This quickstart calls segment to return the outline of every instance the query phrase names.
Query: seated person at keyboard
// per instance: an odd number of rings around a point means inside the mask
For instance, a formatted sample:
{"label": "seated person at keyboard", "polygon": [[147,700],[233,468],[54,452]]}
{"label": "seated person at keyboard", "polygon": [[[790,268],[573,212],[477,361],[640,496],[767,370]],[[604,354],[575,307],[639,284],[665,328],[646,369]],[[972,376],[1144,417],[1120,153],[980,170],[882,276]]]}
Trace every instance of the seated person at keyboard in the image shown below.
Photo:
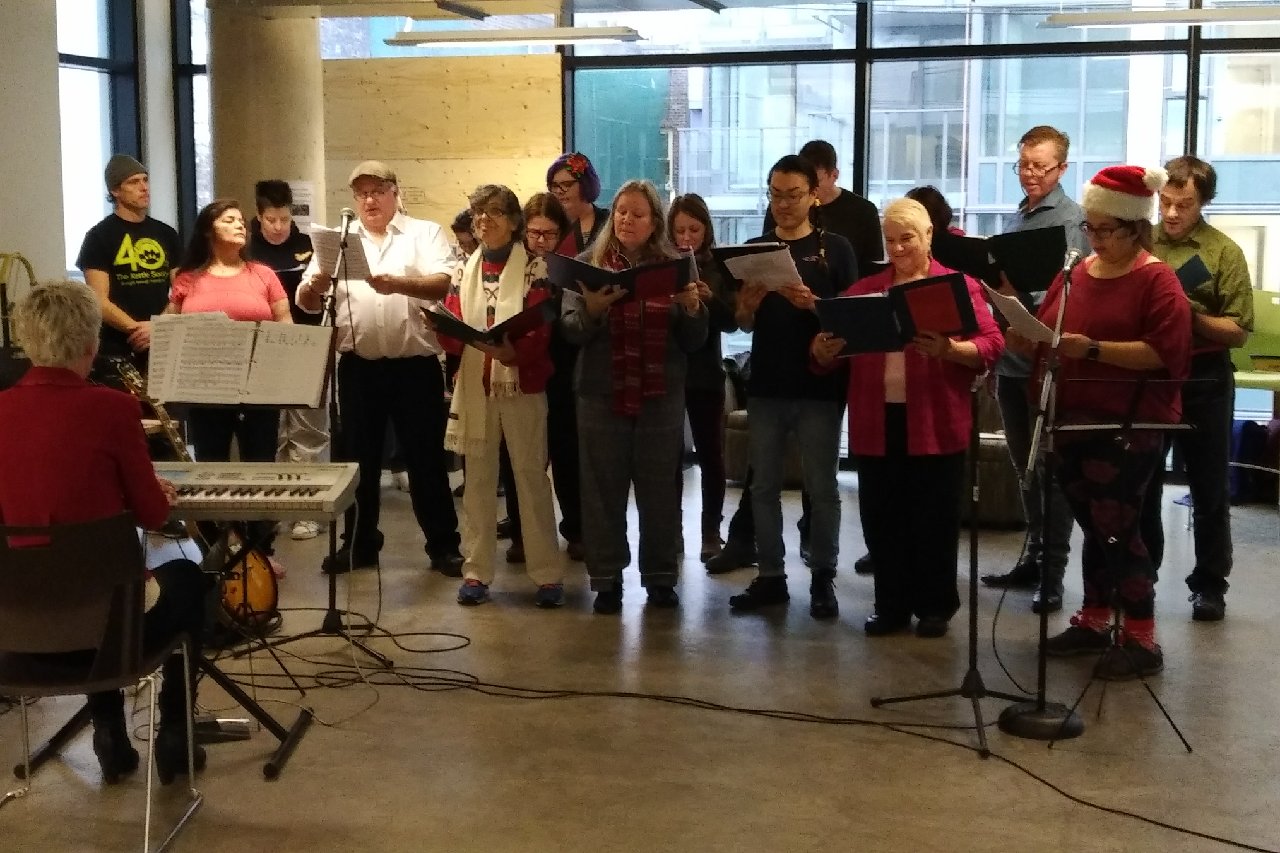
{"label": "seated person at keyboard", "polygon": [[[173,485],[156,477],[147,450],[139,402],[122,392],[89,384],[85,379],[97,353],[101,311],[89,287],[70,281],[39,285],[16,309],[16,330],[33,365],[15,387],[0,393],[0,509],[1,524],[40,526],[92,521],[130,510],[139,524],[152,530],[164,524],[175,498]],[[157,602],[145,617],[145,639],[150,644],[184,631],[191,639],[193,655],[198,655],[203,622],[204,578],[194,562],[179,558],[153,570],[161,591]],[[163,783],[188,770],[185,733],[186,701],[182,659],[177,654],[166,663],[159,701],[161,720],[156,745],[156,768]],[[131,744],[119,690],[89,695],[88,700],[94,728],[93,745],[106,783],[113,783],[138,768],[138,754]],[[203,768],[204,752],[196,747],[195,769]]]}

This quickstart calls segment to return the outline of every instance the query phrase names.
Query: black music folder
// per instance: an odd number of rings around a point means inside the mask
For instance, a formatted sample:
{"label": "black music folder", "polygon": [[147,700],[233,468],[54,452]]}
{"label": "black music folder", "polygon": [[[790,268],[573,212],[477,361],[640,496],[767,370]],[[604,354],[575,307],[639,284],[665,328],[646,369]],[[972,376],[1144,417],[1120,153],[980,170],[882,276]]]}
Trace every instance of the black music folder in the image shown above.
{"label": "black music folder", "polygon": [[620,301],[625,302],[635,299],[648,299],[674,295],[691,282],[692,258],[687,255],[676,259],[643,265],[618,271],[603,269],[575,259],[553,253],[546,256],[549,279],[558,287],[580,293],[585,289],[595,292],[609,285],[620,287],[629,294]]}
{"label": "black music folder", "polygon": [[460,341],[465,344],[480,343],[496,347],[501,346],[505,337],[514,341],[555,320],[560,312],[554,299],[544,299],[486,330],[479,329],[468,324],[441,304],[419,308],[440,334]]}
{"label": "black music folder", "polygon": [[1211,280],[1212,275],[1199,254],[1196,254],[1175,271],[1177,277],[1185,293],[1189,294],[1202,284]]}
{"label": "black music folder", "polygon": [[736,258],[790,250],[786,243],[773,241],[775,242],[765,242],[723,245],[711,247],[710,252],[720,271],[724,281],[734,286],[740,286],[743,282],[742,278],[735,275],[726,262]]}
{"label": "black music folder", "polygon": [[886,293],[841,297],[817,300],[816,307],[822,329],[846,341],[840,356],[862,353],[899,351],[920,332],[930,331],[949,336],[962,336],[977,333],[978,323],[963,274],[953,273],[891,287]]}
{"label": "black music folder", "polygon": [[1006,233],[985,238],[955,235],[948,232],[935,232],[932,243],[932,253],[941,264],[994,285],[999,285],[999,275],[1002,271],[1016,290],[1028,294],[1046,291],[1062,268],[1067,248],[1065,225]]}

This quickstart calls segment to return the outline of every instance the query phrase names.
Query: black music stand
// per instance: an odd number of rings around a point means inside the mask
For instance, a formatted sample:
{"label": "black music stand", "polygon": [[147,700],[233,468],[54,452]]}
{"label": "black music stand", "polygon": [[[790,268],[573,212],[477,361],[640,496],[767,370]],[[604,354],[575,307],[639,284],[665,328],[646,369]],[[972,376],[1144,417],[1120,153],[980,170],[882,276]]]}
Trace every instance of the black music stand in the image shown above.
{"label": "black music stand", "polygon": [[888,698],[873,697],[870,702],[874,709],[886,705],[959,696],[970,700],[975,720],[975,727],[979,744],[978,755],[984,759],[990,756],[981,706],[979,700],[990,697],[1015,702],[1021,701],[1024,697],[987,689],[978,666],[978,637],[977,622],[978,600],[978,508],[980,491],[979,464],[980,438],[978,420],[978,397],[985,378],[985,374],[976,378],[971,388],[971,413],[972,423],[969,440],[969,462],[967,474],[969,493],[969,571],[968,594],[968,667],[959,687],[945,690]]}
{"label": "black music stand", "polygon": [[[269,648],[316,636],[334,636],[341,637],[389,670],[395,665],[388,656],[373,649],[352,632],[360,631],[367,638],[377,626],[367,621],[352,622],[352,614],[337,607],[337,573],[332,571],[328,575],[327,608],[320,626],[310,631],[273,640],[264,644]],[[345,275],[338,275],[346,266],[347,235],[344,229],[330,285],[322,299],[323,324],[335,330],[331,336],[325,385],[329,395],[328,405],[332,446],[338,446],[342,432],[340,407],[338,402],[336,369],[337,357],[336,289],[338,281],[345,281]],[[337,552],[337,517],[329,524],[329,554],[332,561]]]}

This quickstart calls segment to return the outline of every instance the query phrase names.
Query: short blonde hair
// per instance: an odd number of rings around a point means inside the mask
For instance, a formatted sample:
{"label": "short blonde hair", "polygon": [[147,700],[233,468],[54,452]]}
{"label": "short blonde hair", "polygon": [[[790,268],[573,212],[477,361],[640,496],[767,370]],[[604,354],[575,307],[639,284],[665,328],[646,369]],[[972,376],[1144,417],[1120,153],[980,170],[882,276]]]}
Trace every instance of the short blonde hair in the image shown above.
{"label": "short blonde hair", "polygon": [[926,208],[919,202],[910,198],[899,198],[889,203],[884,210],[883,219],[885,223],[893,223],[915,232],[928,247],[931,240],[933,229],[932,221]]}
{"label": "short blonde hair", "polygon": [[16,332],[26,354],[35,365],[49,367],[69,367],[92,350],[96,352],[102,320],[101,310],[96,297],[86,284],[63,280],[43,283],[35,287],[17,307],[14,314]]}

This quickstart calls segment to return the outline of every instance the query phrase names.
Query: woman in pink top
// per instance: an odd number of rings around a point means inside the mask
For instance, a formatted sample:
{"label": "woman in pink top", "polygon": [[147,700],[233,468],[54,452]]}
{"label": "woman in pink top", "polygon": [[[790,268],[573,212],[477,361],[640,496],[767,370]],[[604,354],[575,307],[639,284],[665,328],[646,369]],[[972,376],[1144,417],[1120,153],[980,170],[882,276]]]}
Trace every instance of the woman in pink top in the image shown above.
{"label": "woman in pink top", "polygon": [[[851,357],[848,394],[850,452],[858,459],[860,520],[875,570],[875,610],[863,627],[868,636],[882,636],[909,628],[914,613],[918,637],[942,637],[959,605],[956,580],[964,456],[971,427],[970,388],[976,376],[991,366],[1003,351],[1004,341],[976,282],[965,279],[979,330],[964,340],[925,331],[898,352],[858,354]],[[903,198],[887,205],[882,226],[891,267],[856,282],[845,295],[885,293],[890,287],[952,272],[929,256],[933,228],[928,212],[918,201]],[[846,342],[822,332],[813,340],[812,355],[819,366],[830,366]]]}
{"label": "woman in pink top", "polygon": [[[198,215],[192,237],[172,287],[165,313],[221,312],[236,321],[270,321],[292,323],[288,297],[274,272],[267,266],[247,259],[247,229],[238,202],[225,198],[205,206]],[[232,436],[236,438],[241,462],[274,462],[279,410],[273,407],[235,405],[214,407],[192,406],[187,419],[190,440],[195,448],[197,461],[229,461]]]}

